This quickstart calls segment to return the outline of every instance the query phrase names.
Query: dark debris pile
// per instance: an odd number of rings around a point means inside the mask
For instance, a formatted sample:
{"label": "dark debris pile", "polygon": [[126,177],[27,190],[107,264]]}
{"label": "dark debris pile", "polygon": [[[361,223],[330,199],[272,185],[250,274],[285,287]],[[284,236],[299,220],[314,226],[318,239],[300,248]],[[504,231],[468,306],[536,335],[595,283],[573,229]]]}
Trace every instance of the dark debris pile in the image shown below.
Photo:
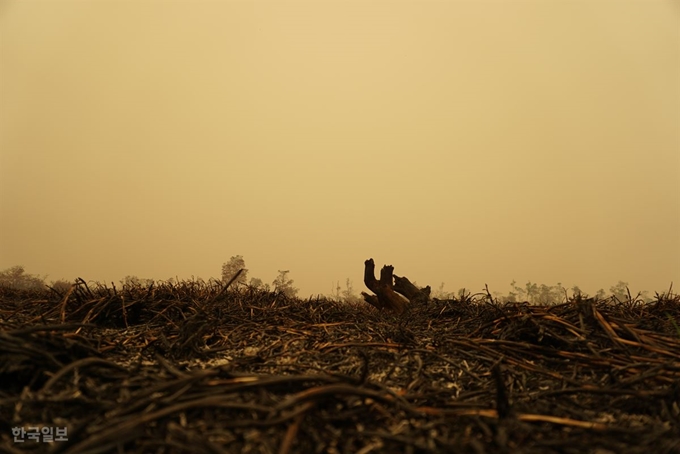
{"label": "dark debris pile", "polygon": [[[579,300],[553,306],[496,303],[484,298],[428,302],[396,317],[371,308],[317,299],[299,300],[251,289],[226,290],[218,283],[190,282],[118,289],[79,283],[66,293],[29,293],[0,288],[0,449],[9,452],[88,452],[303,453],[440,452],[680,453],[680,297],[669,292],[652,303]],[[49,443],[36,441],[15,442],[12,428],[67,427],[69,440]]]}

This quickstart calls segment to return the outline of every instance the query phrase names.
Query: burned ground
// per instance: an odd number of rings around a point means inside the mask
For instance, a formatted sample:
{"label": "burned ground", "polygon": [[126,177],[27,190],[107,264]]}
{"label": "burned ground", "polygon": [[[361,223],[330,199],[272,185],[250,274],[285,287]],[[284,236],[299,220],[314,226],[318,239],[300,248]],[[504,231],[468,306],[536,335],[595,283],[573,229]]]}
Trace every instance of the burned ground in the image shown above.
{"label": "burned ground", "polygon": [[[665,453],[680,451],[680,297],[662,294],[654,303],[578,300],[552,306],[497,303],[483,297],[415,305],[399,316],[383,313],[366,304],[357,306],[320,299],[300,300],[250,289],[230,290],[200,282],[162,283],[150,288],[89,288],[82,282],[66,293],[32,293],[0,288],[0,449],[10,452],[249,452],[253,453],[324,452],[456,452]],[[31,426],[68,427],[68,441],[14,443],[11,428]]]}

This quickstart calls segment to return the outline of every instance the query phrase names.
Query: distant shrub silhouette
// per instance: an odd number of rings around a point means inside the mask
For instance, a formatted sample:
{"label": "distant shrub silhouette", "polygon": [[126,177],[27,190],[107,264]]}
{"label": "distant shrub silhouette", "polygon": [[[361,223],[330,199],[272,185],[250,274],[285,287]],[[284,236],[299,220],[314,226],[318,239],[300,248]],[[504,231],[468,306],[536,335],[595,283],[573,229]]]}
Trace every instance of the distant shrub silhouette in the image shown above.
{"label": "distant shrub silhouette", "polygon": [[41,290],[46,288],[46,285],[43,278],[42,278],[37,275],[33,275],[26,273],[24,267],[20,265],[17,265],[0,272],[0,286],[8,287],[20,290]]}
{"label": "distant shrub silhouette", "polygon": [[274,290],[277,292],[281,292],[290,297],[296,297],[299,290],[298,288],[293,287],[294,281],[286,277],[290,270],[278,270],[279,274],[273,282]]}

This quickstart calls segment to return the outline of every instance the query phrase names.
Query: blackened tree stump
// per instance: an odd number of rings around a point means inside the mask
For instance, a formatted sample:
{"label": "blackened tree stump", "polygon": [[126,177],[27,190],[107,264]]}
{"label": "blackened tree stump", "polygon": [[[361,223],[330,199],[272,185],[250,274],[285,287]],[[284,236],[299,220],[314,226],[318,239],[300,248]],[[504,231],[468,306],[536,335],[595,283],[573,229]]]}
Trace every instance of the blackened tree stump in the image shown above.
{"label": "blackened tree stump", "polygon": [[371,295],[364,292],[361,293],[365,301],[380,310],[385,309],[397,314],[403,313],[411,302],[426,302],[429,298],[430,290],[429,286],[424,289],[420,289],[410,282],[407,278],[397,276],[393,274],[394,267],[391,265],[386,265],[381,269],[380,280],[376,280],[375,275],[375,264],[372,258],[365,261],[364,284],[376,295]]}

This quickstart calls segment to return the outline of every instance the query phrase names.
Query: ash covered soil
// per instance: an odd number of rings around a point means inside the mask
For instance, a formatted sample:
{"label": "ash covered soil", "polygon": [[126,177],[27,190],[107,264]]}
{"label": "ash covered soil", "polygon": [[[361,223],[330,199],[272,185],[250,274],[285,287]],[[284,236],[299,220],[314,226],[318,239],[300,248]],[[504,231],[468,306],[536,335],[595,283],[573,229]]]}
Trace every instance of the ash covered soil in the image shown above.
{"label": "ash covered soil", "polygon": [[[680,297],[672,294],[659,295],[655,302],[577,299],[558,305],[501,304],[484,297],[431,302],[413,306],[399,317],[369,307],[318,299],[302,300],[246,288],[231,290],[201,282],[163,283],[151,287],[90,288],[83,281],[66,293],[0,290],[0,449],[8,452],[245,453],[391,453],[400,452],[515,453],[680,453]],[[67,427],[68,441],[15,443],[12,428]]]}

